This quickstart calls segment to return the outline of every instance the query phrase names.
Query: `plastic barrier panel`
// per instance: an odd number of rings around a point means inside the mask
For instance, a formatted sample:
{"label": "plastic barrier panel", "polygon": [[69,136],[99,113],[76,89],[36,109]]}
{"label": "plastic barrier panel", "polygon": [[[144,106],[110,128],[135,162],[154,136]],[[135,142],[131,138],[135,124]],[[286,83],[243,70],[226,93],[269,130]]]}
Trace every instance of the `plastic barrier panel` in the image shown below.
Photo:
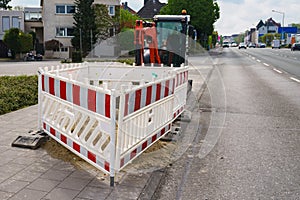
{"label": "plastic barrier panel", "polygon": [[186,103],[188,75],[188,68],[183,66],[179,68],[167,67],[137,67],[114,63],[84,63],[73,65],[64,65],[39,70],[39,127],[54,139],[74,153],[104,172],[109,174],[113,178],[115,173],[124,167],[163,136],[171,130],[171,124],[183,111]]}

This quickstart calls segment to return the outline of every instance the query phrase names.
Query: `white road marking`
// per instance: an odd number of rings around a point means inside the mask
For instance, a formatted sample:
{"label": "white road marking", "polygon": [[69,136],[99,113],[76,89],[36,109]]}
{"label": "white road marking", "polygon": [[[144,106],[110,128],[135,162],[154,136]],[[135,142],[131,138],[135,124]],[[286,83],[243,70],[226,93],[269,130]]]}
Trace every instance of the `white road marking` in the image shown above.
{"label": "white road marking", "polygon": [[266,63],[263,63],[264,65],[269,67],[270,65]]}
{"label": "white road marking", "polygon": [[257,58],[253,57],[251,58],[254,60]]}
{"label": "white road marking", "polygon": [[256,61],[260,63],[262,61],[258,60]]}
{"label": "white road marking", "polygon": [[300,80],[293,77],[290,77],[290,79],[299,83],[300,83]]}
{"label": "white road marking", "polygon": [[282,71],[278,70],[274,68],[272,69],[278,73],[282,74]]}

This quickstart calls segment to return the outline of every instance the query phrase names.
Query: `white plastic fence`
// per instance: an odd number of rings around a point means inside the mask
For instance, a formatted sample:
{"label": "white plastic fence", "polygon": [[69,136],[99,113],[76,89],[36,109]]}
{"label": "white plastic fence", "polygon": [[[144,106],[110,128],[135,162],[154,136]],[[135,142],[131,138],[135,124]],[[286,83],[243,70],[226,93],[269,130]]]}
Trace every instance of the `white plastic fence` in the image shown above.
{"label": "white plastic fence", "polygon": [[39,74],[39,126],[49,135],[64,146],[99,169],[109,174],[113,178],[115,173],[124,167],[164,135],[171,130],[171,123],[183,112],[186,101],[188,77],[188,68],[184,66],[179,68],[167,67],[138,67],[112,63],[85,63],[73,65],[65,65],[40,69]]}

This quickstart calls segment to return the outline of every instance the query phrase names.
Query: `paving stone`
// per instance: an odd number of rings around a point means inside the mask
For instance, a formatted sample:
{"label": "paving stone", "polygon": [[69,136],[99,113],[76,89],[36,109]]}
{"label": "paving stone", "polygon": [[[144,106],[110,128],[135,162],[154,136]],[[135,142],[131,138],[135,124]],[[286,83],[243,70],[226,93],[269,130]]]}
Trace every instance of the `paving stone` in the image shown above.
{"label": "paving stone", "polygon": [[29,165],[37,161],[37,159],[35,158],[29,158],[26,156],[27,157],[23,156],[25,157],[21,157],[13,159],[12,162],[13,163],[24,165]]}
{"label": "paving stone", "polygon": [[72,172],[76,170],[74,166],[71,164],[67,162],[62,161],[58,163],[53,166],[52,169],[66,171],[70,171]]}
{"label": "paving stone", "polygon": [[70,176],[70,177],[77,178],[87,179],[91,180],[97,175],[96,171],[94,174],[92,174],[84,170],[75,170]]}
{"label": "paving stone", "polygon": [[141,189],[139,188],[130,187],[118,185],[119,186],[115,186],[113,190],[110,194],[106,199],[107,200],[134,200],[138,199],[139,195],[140,195]]}
{"label": "paving stone", "polygon": [[15,194],[13,193],[12,193],[0,191],[0,194],[1,200],[6,200],[13,196]]}
{"label": "paving stone", "polygon": [[71,177],[67,177],[60,185],[59,183],[58,187],[68,189],[77,190],[81,190],[92,180],[87,179],[75,178]]}
{"label": "paving stone", "polygon": [[112,189],[107,189],[96,187],[85,187],[83,190],[77,197],[87,199],[106,199],[106,197],[110,194]]}
{"label": "paving stone", "polygon": [[0,173],[3,174],[7,175],[12,176],[19,172],[23,170],[26,166],[25,166],[18,164],[11,163],[7,163],[6,165],[0,167]]}
{"label": "paving stone", "polygon": [[42,191],[48,192],[50,191],[61,182],[57,181],[46,179],[39,178],[37,179],[26,187],[29,189],[32,189]]}
{"label": "paving stone", "polygon": [[77,196],[80,191],[68,189],[62,188],[56,188],[53,190],[42,199],[49,200],[72,200]]}
{"label": "paving stone", "polygon": [[12,193],[16,193],[22,189],[30,183],[28,182],[16,180],[9,179],[5,181],[0,184],[0,190],[6,192]]}
{"label": "paving stone", "polygon": [[144,188],[144,187],[148,180],[150,176],[151,175],[145,174],[127,174],[123,181],[121,183],[122,186],[128,186],[133,187]]}
{"label": "paving stone", "polygon": [[88,186],[93,187],[108,188],[110,188],[109,181],[106,182],[106,180],[102,180],[98,178],[100,177],[95,177],[88,185]]}
{"label": "paving stone", "polygon": [[50,169],[42,175],[41,178],[44,178],[52,180],[61,181],[65,179],[67,177],[73,172],[69,171],[64,171],[52,169]]}
{"label": "paving stone", "polygon": [[52,166],[51,163],[43,163],[37,162],[27,167],[26,170],[36,172],[40,172],[44,173],[49,170]]}
{"label": "paving stone", "polygon": [[24,189],[17,193],[16,195],[9,199],[10,200],[39,200],[47,194],[47,192],[40,191],[28,189],[26,189],[28,188]]}
{"label": "paving stone", "polygon": [[22,171],[21,171],[12,177],[11,178],[11,179],[25,181],[31,182],[33,181],[42,175],[42,173],[40,172],[29,172],[28,170],[24,170]]}

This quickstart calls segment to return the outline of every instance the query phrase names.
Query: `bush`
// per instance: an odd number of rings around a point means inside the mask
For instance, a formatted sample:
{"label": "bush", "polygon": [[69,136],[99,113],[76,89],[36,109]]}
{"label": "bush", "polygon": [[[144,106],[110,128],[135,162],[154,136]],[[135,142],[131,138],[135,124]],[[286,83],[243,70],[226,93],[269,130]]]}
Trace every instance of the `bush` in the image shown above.
{"label": "bush", "polygon": [[37,104],[38,102],[38,77],[36,76],[4,76],[0,77],[0,115],[26,107]]}
{"label": "bush", "polygon": [[72,52],[72,62],[75,63],[81,63],[82,61],[82,53],[79,51],[74,51],[76,52]]}

